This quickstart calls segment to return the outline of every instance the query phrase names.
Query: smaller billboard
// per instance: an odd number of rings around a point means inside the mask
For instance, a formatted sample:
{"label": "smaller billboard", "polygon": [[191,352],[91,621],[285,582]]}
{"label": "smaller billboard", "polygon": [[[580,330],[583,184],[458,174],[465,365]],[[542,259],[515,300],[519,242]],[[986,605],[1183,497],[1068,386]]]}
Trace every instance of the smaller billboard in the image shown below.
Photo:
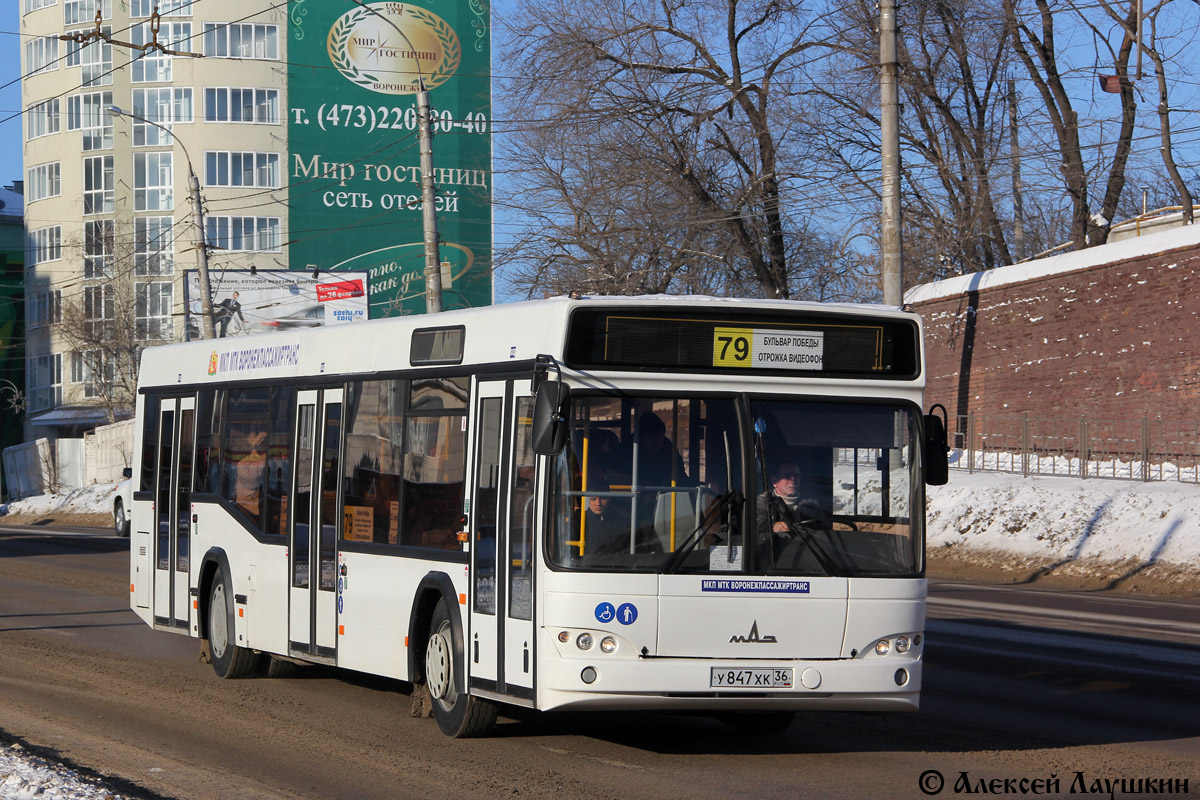
{"label": "smaller billboard", "polygon": [[[368,272],[342,272],[321,274],[314,278],[310,273],[290,270],[226,270],[211,279],[215,332],[218,338],[367,321],[369,314]],[[187,270],[185,276],[185,340],[189,341],[202,338],[201,306],[198,270]]]}

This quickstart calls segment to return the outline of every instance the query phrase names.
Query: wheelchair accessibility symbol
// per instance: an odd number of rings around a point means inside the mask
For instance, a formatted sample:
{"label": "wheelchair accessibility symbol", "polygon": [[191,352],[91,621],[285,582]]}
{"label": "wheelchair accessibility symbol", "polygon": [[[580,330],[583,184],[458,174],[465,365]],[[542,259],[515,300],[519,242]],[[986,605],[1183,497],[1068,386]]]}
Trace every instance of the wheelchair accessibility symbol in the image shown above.
{"label": "wheelchair accessibility symbol", "polygon": [[607,623],[612,621],[616,616],[616,609],[610,602],[603,602],[598,604],[595,610],[595,616],[598,621],[602,623]]}

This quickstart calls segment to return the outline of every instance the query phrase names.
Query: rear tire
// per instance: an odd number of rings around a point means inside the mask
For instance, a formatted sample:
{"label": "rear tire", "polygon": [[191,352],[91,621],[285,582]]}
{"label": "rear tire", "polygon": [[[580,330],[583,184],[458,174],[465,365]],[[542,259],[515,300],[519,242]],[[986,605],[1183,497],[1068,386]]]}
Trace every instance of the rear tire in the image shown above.
{"label": "rear tire", "polygon": [[130,522],[122,500],[118,499],[115,501],[113,514],[114,520],[114,526],[116,535],[122,537],[128,537],[130,532]]}
{"label": "rear tire", "polygon": [[217,676],[226,679],[242,678],[254,673],[261,663],[261,656],[253,651],[234,644],[235,628],[233,601],[223,570],[217,569],[210,591],[208,610],[208,645],[210,661]]}
{"label": "rear tire", "polygon": [[460,675],[464,666],[459,660],[464,652],[463,644],[451,623],[448,608],[444,599],[438,602],[432,616],[425,657],[425,677],[433,707],[433,714],[442,733],[455,738],[468,738],[484,736],[490,732],[496,720],[497,708],[495,704],[458,690],[456,683],[466,675]]}

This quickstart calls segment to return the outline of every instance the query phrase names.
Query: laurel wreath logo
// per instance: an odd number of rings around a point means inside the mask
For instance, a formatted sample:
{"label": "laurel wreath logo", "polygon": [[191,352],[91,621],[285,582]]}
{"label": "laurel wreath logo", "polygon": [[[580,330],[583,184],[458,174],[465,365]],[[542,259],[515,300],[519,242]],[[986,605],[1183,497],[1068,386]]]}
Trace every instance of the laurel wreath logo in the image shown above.
{"label": "laurel wreath logo", "polygon": [[[371,16],[375,13],[367,8],[361,8],[338,19],[330,29],[327,40],[327,48],[332,63],[340,73],[355,84],[371,89],[381,81],[378,77],[362,70],[350,57],[348,44],[358,23],[367,16]],[[412,17],[428,26],[433,32],[442,50],[442,56],[433,70],[425,78],[427,88],[433,88],[445,82],[456,72],[461,62],[461,47],[458,37],[452,27],[438,16],[410,6],[404,9]]]}
{"label": "laurel wreath logo", "polygon": [[409,7],[408,11],[417,19],[423,22],[432,28],[442,49],[442,57],[436,67],[426,78],[426,87],[431,89],[443,83],[455,73],[461,61],[461,48],[459,40],[451,26],[438,16],[417,8]]}

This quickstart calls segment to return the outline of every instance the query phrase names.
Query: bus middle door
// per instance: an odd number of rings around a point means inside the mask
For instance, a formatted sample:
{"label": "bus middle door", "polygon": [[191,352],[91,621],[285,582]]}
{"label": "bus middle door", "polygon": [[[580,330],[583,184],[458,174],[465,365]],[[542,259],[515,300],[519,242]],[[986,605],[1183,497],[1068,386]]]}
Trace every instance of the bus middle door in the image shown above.
{"label": "bus middle door", "polygon": [[509,381],[480,381],[477,398],[471,522],[471,595],[469,636],[470,688],[502,696],[512,703],[532,704],[534,696],[533,566],[536,559],[534,530],[535,492],[534,459],[530,442],[532,403],[529,380]]}
{"label": "bus middle door", "polygon": [[339,527],[338,499],[342,405],[342,389],[330,390],[305,390],[297,393],[295,453],[291,496],[293,500],[289,526],[290,579],[289,600],[289,654],[331,663],[336,662],[337,614],[336,538]]}

